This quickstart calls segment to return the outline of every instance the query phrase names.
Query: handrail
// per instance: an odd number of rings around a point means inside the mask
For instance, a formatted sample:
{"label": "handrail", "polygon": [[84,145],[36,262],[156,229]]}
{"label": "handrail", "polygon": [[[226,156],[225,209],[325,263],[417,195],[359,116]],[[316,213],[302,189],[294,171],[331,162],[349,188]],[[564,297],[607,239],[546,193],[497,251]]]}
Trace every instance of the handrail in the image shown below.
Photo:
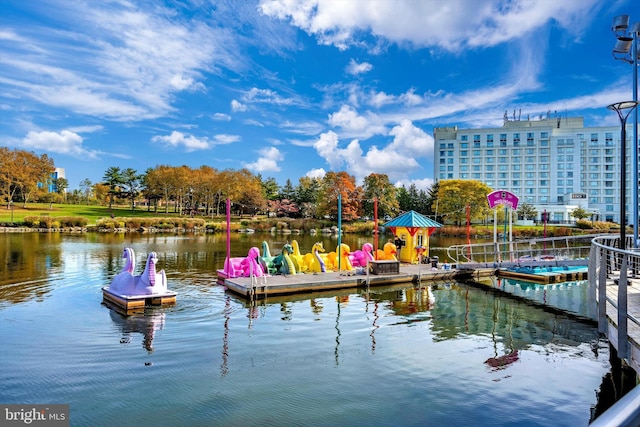
{"label": "handrail", "polygon": [[637,386],[626,394],[612,406],[590,423],[589,427],[609,427],[613,426],[626,427],[631,427],[640,425],[640,386]]}
{"label": "handrail", "polygon": [[[618,346],[617,351],[620,359],[629,359],[629,353],[628,322],[630,321],[640,326],[640,320],[628,313],[627,296],[629,283],[628,278],[629,272],[636,273],[640,270],[640,252],[636,250],[620,249],[618,244],[619,237],[601,236],[593,239],[589,261],[588,273],[589,279],[589,299],[595,319],[598,323],[599,332],[607,334],[608,325],[606,307],[608,301],[617,311],[617,340]],[[618,286],[617,301],[607,297],[606,289],[607,285]],[[630,240],[626,238],[625,248],[632,247]]]}
{"label": "handrail", "polygon": [[492,242],[469,244],[453,245],[447,248],[447,256],[455,263],[473,262],[492,263],[506,261],[519,261],[552,259],[586,259],[589,255],[592,240],[597,237],[604,236],[601,234],[527,239],[502,242]]}
{"label": "handrail", "polygon": [[[589,300],[597,321],[599,332],[606,334],[613,346],[617,342],[617,353],[619,358],[629,360],[631,354],[628,333],[628,322],[630,321],[640,325],[640,321],[628,313],[627,299],[628,273],[637,274],[640,267],[640,253],[636,250],[624,250],[619,248],[620,237],[604,236],[593,238],[591,252],[589,258]],[[636,386],[591,423],[589,427],[627,426],[640,426],[640,386]],[[617,336],[612,339],[608,336],[607,302],[617,309]],[[618,286],[617,301],[607,296],[607,286]],[[624,248],[633,248],[632,240],[626,239]],[[638,371],[637,364],[635,368]]]}

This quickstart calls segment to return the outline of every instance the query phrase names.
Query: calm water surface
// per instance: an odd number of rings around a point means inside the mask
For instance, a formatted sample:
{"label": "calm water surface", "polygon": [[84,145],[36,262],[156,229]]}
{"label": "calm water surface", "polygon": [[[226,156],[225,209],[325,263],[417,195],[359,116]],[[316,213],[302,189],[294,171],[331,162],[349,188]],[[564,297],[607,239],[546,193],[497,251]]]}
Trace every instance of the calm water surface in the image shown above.
{"label": "calm water surface", "polygon": [[[291,296],[250,304],[215,285],[215,270],[223,265],[225,235],[173,235],[31,234],[0,234],[0,403],[70,403],[71,425],[84,426],[343,426],[347,425],[380,426],[587,426],[603,378],[610,369],[607,343],[599,340],[596,328],[514,299],[453,282],[433,284],[422,290],[410,285],[385,288]],[[101,304],[101,290],[123,266],[122,247],[134,247],[140,274],[147,253],[155,250],[179,301],[174,307],[148,310],[143,314],[126,317]],[[234,255],[241,255],[267,238],[276,254],[287,237],[256,235],[234,235]],[[331,238],[288,236],[299,240],[302,252],[308,251],[315,240],[326,239],[325,247],[336,247]],[[345,241],[354,249],[370,239],[346,236]]]}

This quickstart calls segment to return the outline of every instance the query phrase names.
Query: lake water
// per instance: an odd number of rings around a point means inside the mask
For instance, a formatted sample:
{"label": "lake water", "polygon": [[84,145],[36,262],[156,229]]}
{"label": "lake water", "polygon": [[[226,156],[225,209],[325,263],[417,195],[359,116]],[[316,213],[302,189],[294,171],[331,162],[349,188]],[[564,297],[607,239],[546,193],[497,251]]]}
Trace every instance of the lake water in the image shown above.
{"label": "lake water", "polygon": [[[269,298],[252,305],[216,284],[215,270],[222,267],[225,254],[225,235],[53,234],[0,234],[0,403],[70,404],[71,425],[84,426],[442,426],[586,426],[598,401],[598,391],[610,370],[608,345],[590,324],[500,294],[454,282],[439,282],[418,290],[412,285],[345,291]],[[159,268],[166,269],[170,289],[179,293],[176,306],[148,310],[143,314],[126,317],[103,305],[101,289],[123,268],[122,250],[126,245],[135,249],[140,274],[148,251],[158,252]],[[286,240],[296,238],[305,253],[316,240],[325,240],[325,248],[336,247],[331,237],[254,235],[233,235],[234,256],[246,254],[248,248],[269,240],[274,255]],[[347,236],[343,239],[353,250],[371,238]]]}

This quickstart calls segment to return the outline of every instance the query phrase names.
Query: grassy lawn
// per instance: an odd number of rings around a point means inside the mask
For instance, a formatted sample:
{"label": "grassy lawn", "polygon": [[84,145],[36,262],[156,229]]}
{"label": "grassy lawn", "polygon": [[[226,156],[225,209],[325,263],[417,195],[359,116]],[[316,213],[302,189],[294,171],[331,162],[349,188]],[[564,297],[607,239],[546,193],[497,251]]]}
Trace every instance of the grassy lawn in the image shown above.
{"label": "grassy lawn", "polygon": [[7,205],[0,206],[0,223],[23,222],[26,216],[74,217],[83,217],[88,219],[90,225],[95,224],[98,219],[111,217],[112,213],[115,217],[178,217],[179,215],[170,211],[167,215],[163,212],[154,213],[153,211],[147,212],[146,208],[132,211],[130,207],[120,206],[115,206],[110,210],[108,206],[79,205],[63,204],[54,204],[50,207],[49,203],[28,203],[24,209],[22,203],[17,203],[13,205],[13,209],[7,209]]}

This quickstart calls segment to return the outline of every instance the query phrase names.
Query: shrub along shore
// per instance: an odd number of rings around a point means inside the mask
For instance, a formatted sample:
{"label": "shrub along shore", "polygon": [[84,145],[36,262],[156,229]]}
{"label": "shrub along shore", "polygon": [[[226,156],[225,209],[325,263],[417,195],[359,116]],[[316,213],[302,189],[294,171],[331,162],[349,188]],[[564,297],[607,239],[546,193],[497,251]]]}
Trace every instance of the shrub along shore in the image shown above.
{"label": "shrub along shore", "polygon": [[[222,216],[206,217],[159,213],[121,208],[111,208],[100,206],[65,205],[43,208],[43,204],[31,204],[24,208],[0,209],[0,232],[58,232],[198,232],[217,233],[226,232],[226,217]],[[336,229],[336,222],[328,219],[269,218],[265,216],[247,217],[232,216],[230,224],[230,232],[274,232],[298,234],[324,232]],[[547,225],[546,229],[541,225],[513,227],[513,238],[524,238],[553,237],[597,233],[618,232],[618,224],[586,221],[578,221],[575,227]],[[474,224],[470,227],[445,224],[437,233],[441,236],[467,236],[467,232],[473,238],[490,238],[493,234],[493,224],[483,225]],[[342,222],[343,233],[372,234],[374,229],[374,221]],[[503,225],[499,225],[499,232],[503,231]],[[379,221],[379,226],[384,226],[384,221]]]}

